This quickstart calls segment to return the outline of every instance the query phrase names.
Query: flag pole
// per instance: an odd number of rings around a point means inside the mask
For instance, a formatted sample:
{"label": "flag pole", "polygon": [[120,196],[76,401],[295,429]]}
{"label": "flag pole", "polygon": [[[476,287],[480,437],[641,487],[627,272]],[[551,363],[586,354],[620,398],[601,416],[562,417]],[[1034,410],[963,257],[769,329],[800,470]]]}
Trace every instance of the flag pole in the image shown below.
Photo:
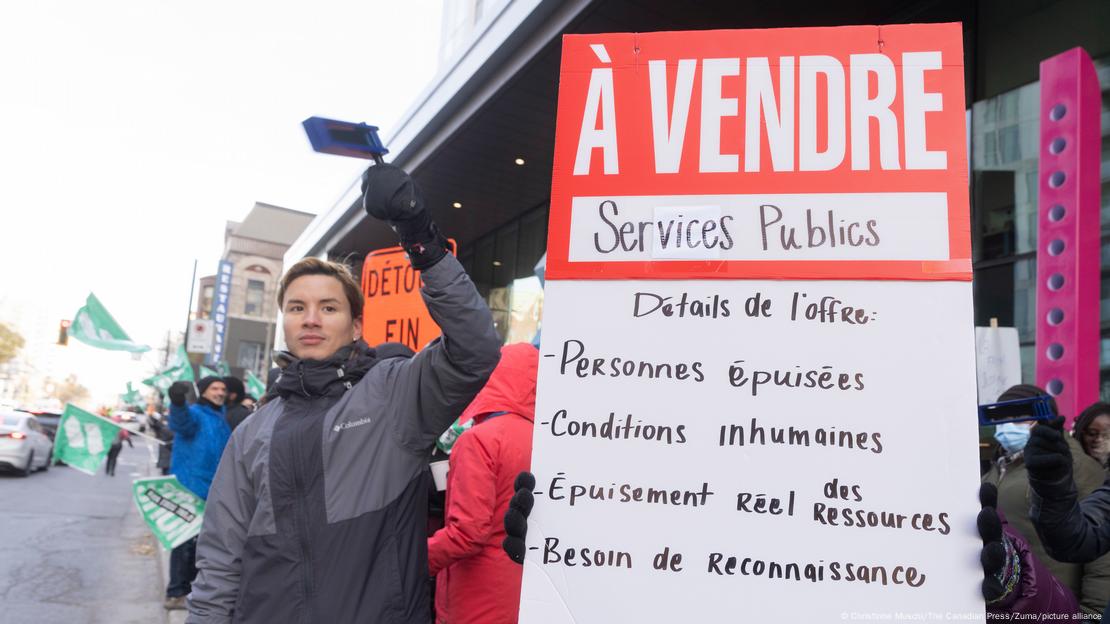
{"label": "flag pole", "polygon": [[[189,330],[192,319],[192,308],[195,291],[197,266],[198,262],[195,258],[190,285],[190,293],[187,308],[187,316],[183,341],[185,345],[186,354],[188,352],[188,340]],[[194,392],[199,398],[199,392],[194,382]],[[186,362],[191,369],[193,366],[192,362],[187,359]],[[193,370],[193,376],[195,381],[198,371]]]}

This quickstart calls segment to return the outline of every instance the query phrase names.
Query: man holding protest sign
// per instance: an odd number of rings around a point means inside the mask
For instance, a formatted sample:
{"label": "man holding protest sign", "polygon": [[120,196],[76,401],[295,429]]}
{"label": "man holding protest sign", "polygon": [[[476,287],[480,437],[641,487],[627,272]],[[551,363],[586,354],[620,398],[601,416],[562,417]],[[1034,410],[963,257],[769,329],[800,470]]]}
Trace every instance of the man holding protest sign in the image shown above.
{"label": "man holding protest sign", "polygon": [[[230,434],[223,405],[226,397],[226,385],[220,377],[209,376],[201,379],[197,384],[200,397],[194,405],[186,406],[186,397],[193,385],[188,382],[176,382],[167,389],[171,404],[169,422],[174,435],[171,466],[178,482],[202,500],[207,499],[211,484]],[[197,572],[195,552],[197,541],[195,537],[174,548],[171,553],[170,566],[170,579],[167,587],[165,607],[169,609],[183,609]]]}
{"label": "man holding protest sign", "polygon": [[277,297],[283,313],[283,331],[289,350],[281,373],[256,412],[235,430],[215,476],[197,551],[199,573],[189,600],[189,622],[419,622],[431,620],[427,595],[426,494],[430,485],[427,459],[436,440],[480,390],[499,359],[499,342],[489,310],[458,262],[449,253],[410,176],[393,165],[373,165],[364,176],[364,205],[369,215],[388,222],[398,234],[414,268],[420,271],[428,309],[443,333],[414,357],[404,345],[369,346],[360,339],[363,298],[346,266],[309,257],[287,269]]}

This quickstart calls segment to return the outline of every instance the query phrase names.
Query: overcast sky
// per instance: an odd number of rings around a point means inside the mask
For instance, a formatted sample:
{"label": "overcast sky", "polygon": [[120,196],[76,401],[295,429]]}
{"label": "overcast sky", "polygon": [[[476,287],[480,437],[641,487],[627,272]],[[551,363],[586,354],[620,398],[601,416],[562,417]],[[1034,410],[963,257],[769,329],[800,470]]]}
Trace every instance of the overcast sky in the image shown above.
{"label": "overcast sky", "polygon": [[[0,297],[30,304],[50,318],[69,318],[93,290],[134,340],[154,345],[162,343],[167,329],[184,329],[194,257],[200,261],[198,275],[213,274],[222,249],[225,220],[241,220],[256,200],[317,214],[327,209],[363,169],[360,161],[312,153],[299,122],[317,114],[379,125],[388,140],[391,128],[435,76],[440,32],[441,0],[323,0],[312,3],[284,1],[37,0],[0,5],[0,118],[5,127],[0,142]],[[123,384],[137,373],[129,358],[71,343],[73,361],[106,363],[80,375],[86,385]]]}

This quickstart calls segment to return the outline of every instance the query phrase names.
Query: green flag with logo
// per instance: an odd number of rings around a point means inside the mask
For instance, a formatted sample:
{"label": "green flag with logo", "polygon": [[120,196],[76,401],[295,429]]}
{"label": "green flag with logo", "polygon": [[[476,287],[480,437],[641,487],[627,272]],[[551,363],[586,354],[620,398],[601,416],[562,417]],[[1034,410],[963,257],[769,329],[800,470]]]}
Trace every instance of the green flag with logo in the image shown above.
{"label": "green flag with logo", "polygon": [[221,360],[218,364],[218,369],[221,377],[231,376],[231,370],[229,364],[225,360]]}
{"label": "green flag with logo", "polygon": [[220,373],[207,367],[203,365],[199,365],[199,376],[202,378],[211,376],[216,377],[223,377]]}
{"label": "green flag with logo", "polygon": [[258,401],[265,395],[266,388],[264,383],[250,371],[246,371],[246,392]]}
{"label": "green flag with logo", "polygon": [[144,402],[139,391],[132,388],[132,384],[128,381],[127,386],[127,392],[121,395],[120,398],[121,403],[127,406],[140,406],[144,405]]}
{"label": "green flag with logo", "polygon": [[142,381],[143,384],[156,388],[164,396],[171,384],[177,381],[195,381],[192,368],[187,358],[185,347],[180,345],[173,359],[171,359],[167,367],[160,372]]}
{"label": "green flag with logo", "polygon": [[205,505],[205,501],[183,486],[174,475],[164,477],[144,478],[133,481],[133,497],[140,514],[164,549],[171,550],[199,534],[201,527]]}
{"label": "green flag with logo", "polygon": [[120,427],[113,422],[67,404],[58,425],[54,443],[54,457],[73,468],[90,475],[94,475],[98,472],[106,457],[110,446],[118,434]]}
{"label": "green flag with logo", "polygon": [[134,352],[145,352],[150,350],[149,346],[135,343],[113,318],[93,293],[89,293],[86,304],[77,311],[68,329],[69,336],[96,348]]}

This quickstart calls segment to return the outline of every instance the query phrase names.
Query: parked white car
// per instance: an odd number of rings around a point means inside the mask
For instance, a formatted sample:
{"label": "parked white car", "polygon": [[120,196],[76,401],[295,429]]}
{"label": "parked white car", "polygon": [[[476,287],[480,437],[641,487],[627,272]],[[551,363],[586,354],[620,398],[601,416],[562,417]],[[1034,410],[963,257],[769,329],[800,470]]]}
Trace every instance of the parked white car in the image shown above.
{"label": "parked white car", "polygon": [[36,470],[48,470],[52,461],[53,441],[45,432],[36,418],[28,413],[11,410],[2,410],[0,414],[0,469],[14,470],[23,477]]}

